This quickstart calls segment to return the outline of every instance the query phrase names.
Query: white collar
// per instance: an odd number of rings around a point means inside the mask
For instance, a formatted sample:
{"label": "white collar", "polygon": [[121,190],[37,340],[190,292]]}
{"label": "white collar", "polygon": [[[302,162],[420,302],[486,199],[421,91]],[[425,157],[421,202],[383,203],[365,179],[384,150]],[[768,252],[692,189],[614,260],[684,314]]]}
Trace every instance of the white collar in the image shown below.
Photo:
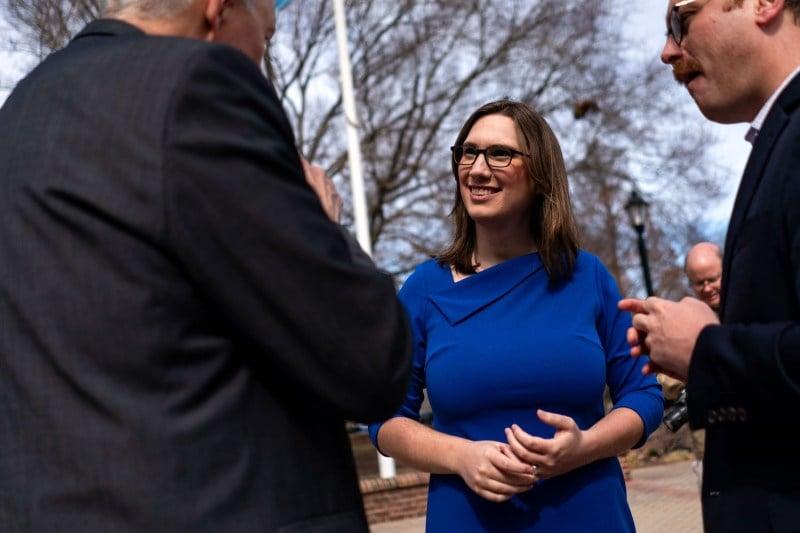
{"label": "white collar", "polygon": [[766,118],[775,102],[786,87],[797,74],[800,73],[800,65],[788,76],[771,96],[764,105],[751,123],[751,127],[745,138],[749,142],[753,142],[755,136],[761,129]]}

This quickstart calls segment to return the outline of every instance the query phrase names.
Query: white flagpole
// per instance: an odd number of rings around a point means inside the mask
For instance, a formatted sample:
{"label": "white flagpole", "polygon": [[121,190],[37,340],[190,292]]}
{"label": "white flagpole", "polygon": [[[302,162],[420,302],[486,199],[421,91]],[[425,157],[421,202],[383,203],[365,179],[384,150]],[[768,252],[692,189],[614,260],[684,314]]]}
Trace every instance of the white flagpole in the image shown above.
{"label": "white flagpole", "polygon": [[[357,116],[353,89],[352,74],[347,37],[346,20],[343,0],[333,0],[336,32],[342,90],[342,97],[346,126],[348,152],[351,178],[351,191],[357,240],[363,249],[371,256],[372,252],[372,247],[367,210],[367,205],[362,170],[361,150],[358,129],[359,124]],[[393,478],[396,474],[396,465],[393,459],[378,453],[379,474],[381,478]]]}
{"label": "white flagpole", "polygon": [[336,32],[342,90],[342,97],[346,126],[347,141],[351,180],[351,191],[357,239],[362,248],[371,256],[372,248],[367,211],[367,207],[362,170],[362,163],[360,143],[358,132],[358,121],[353,90],[352,73],[347,38],[346,20],[343,0],[333,0]]}

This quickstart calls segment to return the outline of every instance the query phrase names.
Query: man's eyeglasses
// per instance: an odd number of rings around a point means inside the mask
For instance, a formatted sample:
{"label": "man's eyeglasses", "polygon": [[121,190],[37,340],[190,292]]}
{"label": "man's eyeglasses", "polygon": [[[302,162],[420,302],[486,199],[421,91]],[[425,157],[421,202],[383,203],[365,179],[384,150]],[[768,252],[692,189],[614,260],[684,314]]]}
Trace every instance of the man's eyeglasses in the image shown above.
{"label": "man's eyeglasses", "polygon": [[461,146],[453,146],[450,148],[453,154],[454,161],[459,165],[470,165],[474,164],[480,154],[483,154],[487,165],[492,168],[501,168],[509,166],[514,156],[528,156],[530,155],[504,146],[496,145],[482,149],[469,145],[463,145]]}
{"label": "man's eyeglasses", "polygon": [[680,45],[684,36],[688,33],[688,21],[686,17],[681,17],[679,9],[684,6],[695,2],[697,0],[683,0],[673,5],[670,12],[667,34],[668,37],[672,37],[676,44]]}
{"label": "man's eyeglasses", "polygon": [[699,291],[703,290],[707,285],[712,285],[718,282],[721,278],[721,274],[714,276],[715,277],[699,280],[695,282],[690,282],[694,290]]}

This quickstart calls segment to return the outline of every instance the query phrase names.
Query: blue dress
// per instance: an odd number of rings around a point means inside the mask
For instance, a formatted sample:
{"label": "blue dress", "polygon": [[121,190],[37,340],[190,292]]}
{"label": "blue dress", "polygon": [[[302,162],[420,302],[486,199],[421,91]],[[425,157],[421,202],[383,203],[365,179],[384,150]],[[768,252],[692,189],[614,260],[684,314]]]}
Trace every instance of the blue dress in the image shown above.
{"label": "blue dress", "polygon": [[[413,371],[407,397],[396,415],[418,420],[425,388],[434,414],[433,427],[441,432],[474,440],[506,441],[503,429],[515,423],[531,434],[549,438],[556,430],[542,423],[536,415],[537,408],[571,416],[582,430],[589,428],[604,416],[603,393],[607,384],[615,407],[629,407],[641,416],[645,429],[640,445],[659,424],[663,410],[663,397],[654,377],[640,374],[644,361],[631,358],[625,336],[630,316],[617,310],[619,295],[614,280],[595,256],[580,251],[572,278],[552,286],[537,253],[514,258],[455,283],[448,268],[431,261],[419,265],[400,290],[400,298],[409,313],[415,341]],[[458,475],[431,475],[428,499],[427,532],[551,532],[622,532],[635,530],[626,495],[623,475],[617,458],[608,458],[536,484],[533,489],[498,505],[475,494]],[[375,445],[380,424],[370,425],[370,435]]]}

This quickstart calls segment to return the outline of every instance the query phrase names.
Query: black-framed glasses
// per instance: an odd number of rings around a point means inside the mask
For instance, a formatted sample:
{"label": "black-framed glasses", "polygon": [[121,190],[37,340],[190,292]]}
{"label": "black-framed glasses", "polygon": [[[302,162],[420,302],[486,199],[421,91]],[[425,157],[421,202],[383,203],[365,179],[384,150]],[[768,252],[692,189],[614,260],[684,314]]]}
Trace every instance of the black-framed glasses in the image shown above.
{"label": "black-framed glasses", "polygon": [[479,155],[483,154],[487,165],[492,168],[501,168],[509,166],[514,156],[530,156],[530,155],[508,147],[500,145],[493,145],[483,149],[470,145],[461,145],[459,146],[452,146],[451,149],[455,163],[459,165],[470,165],[474,164]]}
{"label": "black-framed glasses", "polygon": [[683,0],[673,5],[670,11],[669,21],[667,33],[667,37],[672,37],[676,44],[680,45],[684,36],[688,33],[688,19],[681,16],[680,8],[684,6],[695,2],[697,0]]}

